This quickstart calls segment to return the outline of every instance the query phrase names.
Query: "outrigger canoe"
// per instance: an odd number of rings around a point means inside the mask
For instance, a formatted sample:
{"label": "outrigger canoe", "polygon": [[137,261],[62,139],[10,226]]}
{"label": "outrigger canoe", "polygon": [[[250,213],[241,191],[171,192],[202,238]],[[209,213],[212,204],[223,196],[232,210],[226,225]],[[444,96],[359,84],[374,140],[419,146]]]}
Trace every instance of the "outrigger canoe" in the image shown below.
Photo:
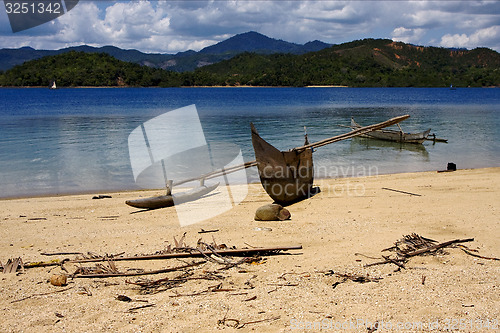
{"label": "outrigger canoe", "polygon": [[402,115],[374,125],[367,126],[313,143],[307,143],[303,146],[294,148],[287,151],[280,151],[260,137],[254,125],[251,123],[252,139],[256,160],[221,170],[214,171],[200,176],[171,183],[167,189],[167,195],[126,201],[126,204],[137,208],[154,209],[172,206],[181,203],[196,200],[216,189],[219,184],[208,186],[202,185],[189,191],[172,195],[168,189],[173,185],[178,185],[197,180],[208,180],[226,174],[257,165],[262,185],[271,198],[283,205],[288,205],[308,197],[313,193],[313,181],[314,177],[312,153],[314,149],[328,144],[358,136],[396,124],[408,118],[410,115]]}
{"label": "outrigger canoe", "polygon": [[[405,133],[398,124],[399,131],[395,130],[385,129],[376,130],[359,136],[361,137],[377,139],[402,143],[422,144],[428,137],[431,129],[418,133]],[[355,130],[363,127],[356,122],[351,117],[351,129]]]}

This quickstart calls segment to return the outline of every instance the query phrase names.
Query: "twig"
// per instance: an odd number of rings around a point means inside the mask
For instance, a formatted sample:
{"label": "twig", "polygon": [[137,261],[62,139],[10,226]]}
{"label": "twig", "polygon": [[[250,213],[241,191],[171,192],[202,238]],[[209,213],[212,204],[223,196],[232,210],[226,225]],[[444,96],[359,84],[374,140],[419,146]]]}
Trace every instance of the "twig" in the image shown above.
{"label": "twig", "polygon": [[209,233],[218,232],[219,230],[220,229],[208,230],[201,229],[198,233],[201,234],[205,233]]}
{"label": "twig", "polygon": [[500,260],[500,258],[491,257],[487,257],[476,254],[471,252],[467,249],[466,249],[461,246],[458,247],[467,254],[469,254],[469,255],[483,259],[490,260]]}
{"label": "twig", "polygon": [[400,193],[407,194],[415,196],[422,196],[419,194],[417,194],[409,192],[393,189],[388,188],[384,187],[382,189],[390,191],[392,191]]}
{"label": "twig", "polygon": [[42,255],[48,256],[61,255],[81,255],[84,253],[80,252],[55,252],[51,253],[45,252],[43,252],[39,254]]}
{"label": "twig", "polygon": [[441,243],[434,245],[428,247],[404,254],[405,257],[412,257],[424,253],[436,250],[453,244],[458,243],[469,242],[474,241],[474,238],[470,238],[466,239],[460,239],[452,240]]}
{"label": "twig", "polygon": [[399,262],[395,259],[393,259],[388,256],[382,256],[385,260],[390,262],[396,265],[401,268],[406,269],[406,268],[403,264]]}
{"label": "twig", "polygon": [[39,296],[43,296],[52,294],[66,291],[73,288],[75,286],[72,286],[64,289],[56,290],[51,292],[36,294],[22,298],[17,300],[11,301],[11,303],[19,302],[33,297]]}
{"label": "twig", "polygon": [[140,306],[128,309],[128,310],[126,311],[131,312],[141,309],[146,308],[153,307],[156,305],[154,304],[148,304],[146,305]]}
{"label": "twig", "polygon": [[278,316],[274,317],[260,320],[252,321],[243,323],[235,328],[240,329],[244,327],[245,325],[258,323],[270,321],[274,321],[280,319],[280,316]]}

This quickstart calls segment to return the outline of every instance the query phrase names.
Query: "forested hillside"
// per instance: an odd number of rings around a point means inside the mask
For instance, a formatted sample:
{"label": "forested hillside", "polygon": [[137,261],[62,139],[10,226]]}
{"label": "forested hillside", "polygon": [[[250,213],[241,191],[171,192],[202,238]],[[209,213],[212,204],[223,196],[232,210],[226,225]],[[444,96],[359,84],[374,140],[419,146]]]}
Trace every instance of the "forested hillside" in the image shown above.
{"label": "forested hillside", "polygon": [[60,87],[85,86],[159,86],[163,87],[184,86],[290,86],[335,85],[358,87],[447,87],[451,85],[458,87],[481,87],[500,86],[500,54],[490,49],[482,48],[471,50],[454,50],[442,48],[417,46],[383,39],[367,39],[333,46],[319,51],[302,54],[273,54],[243,53],[225,61],[199,68],[195,71],[179,73],[118,60],[106,54],[96,53],[71,52],[29,61],[0,74],[0,86],[46,86],[54,79]]}
{"label": "forested hillside", "polygon": [[67,53],[43,58],[26,62],[7,71],[0,78],[0,85],[5,86],[48,86],[51,81],[55,81],[59,87],[92,86],[178,86],[182,83],[177,73],[118,60],[104,53],[88,53],[71,51]]}
{"label": "forested hillside", "polygon": [[389,40],[373,40],[369,39],[339,45],[323,50],[302,55],[279,54],[273,55],[261,55],[249,53],[242,54],[232,59],[196,70],[192,78],[194,85],[206,85],[210,80],[222,85],[289,86],[326,85],[340,85],[362,87],[443,87],[452,85],[465,87],[500,86],[500,54],[492,50],[483,48],[472,50],[452,50],[443,48],[414,46]]}

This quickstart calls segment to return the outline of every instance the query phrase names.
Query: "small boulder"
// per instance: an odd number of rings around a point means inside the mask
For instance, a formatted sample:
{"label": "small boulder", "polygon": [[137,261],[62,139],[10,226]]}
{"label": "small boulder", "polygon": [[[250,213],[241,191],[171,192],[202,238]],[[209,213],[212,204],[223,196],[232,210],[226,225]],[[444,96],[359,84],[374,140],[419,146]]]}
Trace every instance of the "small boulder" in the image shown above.
{"label": "small boulder", "polygon": [[259,207],[256,211],[254,219],[258,221],[281,221],[286,220],[291,218],[290,212],[285,208],[278,204],[270,204]]}

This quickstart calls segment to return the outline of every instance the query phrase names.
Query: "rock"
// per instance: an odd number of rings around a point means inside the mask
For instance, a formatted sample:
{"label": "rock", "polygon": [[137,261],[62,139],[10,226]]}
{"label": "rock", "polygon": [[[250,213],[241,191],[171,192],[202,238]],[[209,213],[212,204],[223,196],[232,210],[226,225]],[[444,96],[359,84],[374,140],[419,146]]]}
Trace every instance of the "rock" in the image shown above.
{"label": "rock", "polygon": [[258,221],[281,221],[286,220],[291,218],[290,212],[285,208],[278,204],[270,204],[259,207],[256,211],[254,219]]}
{"label": "rock", "polygon": [[55,286],[65,286],[67,283],[67,279],[66,275],[58,274],[53,274],[50,279],[50,283]]}

